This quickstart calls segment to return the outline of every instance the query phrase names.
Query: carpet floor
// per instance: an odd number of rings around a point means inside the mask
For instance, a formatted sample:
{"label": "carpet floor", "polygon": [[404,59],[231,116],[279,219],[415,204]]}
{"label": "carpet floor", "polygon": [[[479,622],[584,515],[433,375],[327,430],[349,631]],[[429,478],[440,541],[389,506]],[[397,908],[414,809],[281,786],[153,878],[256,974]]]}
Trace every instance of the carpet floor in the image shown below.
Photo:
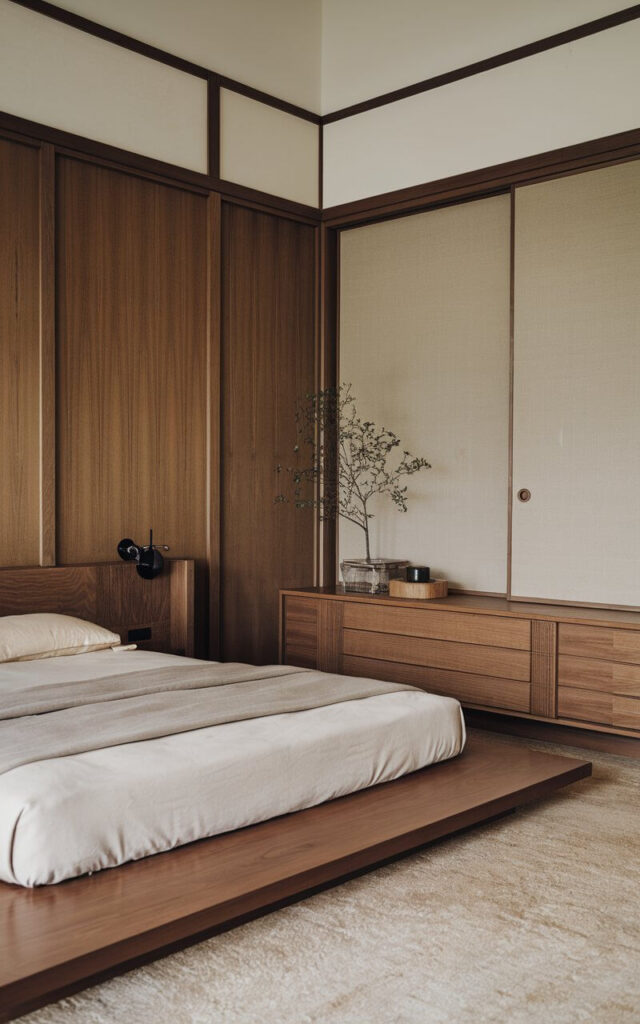
{"label": "carpet floor", "polygon": [[640,1024],[640,761],[516,739],[505,739],[505,744],[517,743],[593,760],[595,776],[503,819],[441,842],[383,868],[21,1018],[22,1024],[343,1024],[581,1024]]}

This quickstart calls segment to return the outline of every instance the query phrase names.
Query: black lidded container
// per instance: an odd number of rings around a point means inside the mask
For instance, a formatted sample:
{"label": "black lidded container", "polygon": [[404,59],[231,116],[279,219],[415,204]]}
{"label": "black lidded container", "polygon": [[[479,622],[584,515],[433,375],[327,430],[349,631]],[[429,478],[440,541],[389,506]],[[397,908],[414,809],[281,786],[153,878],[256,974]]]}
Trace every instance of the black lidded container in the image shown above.
{"label": "black lidded container", "polygon": [[408,566],[406,569],[406,581],[413,583],[421,583],[430,582],[430,567],[424,566]]}

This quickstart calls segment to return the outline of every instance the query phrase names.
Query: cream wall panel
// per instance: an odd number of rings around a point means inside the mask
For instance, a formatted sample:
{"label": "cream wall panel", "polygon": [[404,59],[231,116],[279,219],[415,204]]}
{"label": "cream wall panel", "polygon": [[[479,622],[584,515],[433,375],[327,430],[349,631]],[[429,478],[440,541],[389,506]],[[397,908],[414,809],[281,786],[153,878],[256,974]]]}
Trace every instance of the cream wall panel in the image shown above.
{"label": "cream wall panel", "polygon": [[513,595],[585,602],[640,605],[640,320],[640,162],[633,162],[518,189],[516,195],[514,442],[514,491],[529,487],[533,498],[526,504],[514,500],[512,584]]}
{"label": "cream wall panel", "polygon": [[[534,4],[526,0],[443,0],[427,3],[422,0],[322,0],[322,86],[323,112],[334,110],[466,65],[548,36],[629,6],[628,0],[535,0]],[[101,0],[92,0],[95,7]]]}
{"label": "cream wall panel", "polygon": [[206,82],[70,27],[5,0],[0,0],[0,110],[134,152],[202,172],[207,172],[207,93]]}
{"label": "cream wall panel", "polygon": [[[499,196],[347,231],[341,235],[340,330],[340,379],[352,382],[361,416],[393,429],[411,452],[428,458],[433,467],[409,479],[409,511],[404,515],[385,502],[374,508],[373,551],[378,556],[406,558],[426,564],[466,589],[505,593],[506,583],[509,393],[509,268],[510,197]],[[343,557],[363,556],[363,534],[356,527],[340,522],[340,552]]]}
{"label": "cream wall panel", "polygon": [[322,0],[182,0],[63,0],[65,8],[237,80],[314,111],[320,110],[320,41]]}
{"label": "cream wall panel", "polygon": [[229,90],[221,89],[221,137],[220,174],[223,179],[301,203],[317,207],[319,200],[319,129],[317,125]]}
{"label": "cream wall panel", "polygon": [[480,168],[639,127],[640,118],[640,21],[636,21],[473,77],[327,125],[324,134],[324,203],[327,207]]}

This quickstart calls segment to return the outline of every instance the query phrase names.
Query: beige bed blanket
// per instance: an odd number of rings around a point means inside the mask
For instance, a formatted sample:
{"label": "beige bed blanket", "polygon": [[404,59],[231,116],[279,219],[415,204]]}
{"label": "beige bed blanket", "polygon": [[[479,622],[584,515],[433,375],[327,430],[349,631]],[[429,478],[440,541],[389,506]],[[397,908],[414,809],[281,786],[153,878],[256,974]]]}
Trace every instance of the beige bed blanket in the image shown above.
{"label": "beige bed blanket", "polygon": [[281,666],[257,667],[234,663],[213,663],[182,667],[167,667],[77,682],[65,682],[25,688],[17,684],[4,690],[0,715],[0,774],[29,763],[238,721],[306,710],[415,688],[411,686]]}

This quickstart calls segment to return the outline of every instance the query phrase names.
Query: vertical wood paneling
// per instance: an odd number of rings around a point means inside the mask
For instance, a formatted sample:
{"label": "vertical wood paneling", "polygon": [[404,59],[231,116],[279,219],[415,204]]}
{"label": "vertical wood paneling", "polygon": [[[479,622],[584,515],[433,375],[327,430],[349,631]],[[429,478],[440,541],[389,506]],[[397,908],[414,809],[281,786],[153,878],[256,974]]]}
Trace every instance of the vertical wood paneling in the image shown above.
{"label": "vertical wood paneling", "polygon": [[200,559],[197,587],[201,651],[207,613],[205,565],[209,547],[208,526],[209,479],[207,430],[208,368],[208,244],[210,240],[206,197],[63,157],[57,163],[56,269],[57,273],[57,559],[65,564],[113,559],[117,540],[128,535],[141,542],[152,525],[156,541],[170,545],[172,555]]}
{"label": "vertical wood paneling", "polygon": [[194,566],[193,562],[172,562],[171,567],[173,571],[170,578],[171,624],[171,651],[177,653],[182,649],[187,657],[194,656]]}
{"label": "vertical wood paneling", "polygon": [[226,659],[261,663],[278,660],[278,587],[313,583],[314,556],[314,516],[310,510],[296,510],[292,504],[274,504],[274,498],[283,485],[275,466],[291,463],[296,436],[294,415],[296,400],[314,387],[315,338],[314,323],[314,228],[235,206],[223,204],[223,318],[222,322],[223,468],[222,548],[223,652]]}
{"label": "vertical wood paneling", "polygon": [[318,652],[317,667],[322,671],[337,673],[342,672],[343,638],[343,620],[344,606],[342,602],[326,600],[318,602]]}
{"label": "vertical wood paneling", "polygon": [[40,304],[39,153],[37,148],[2,139],[0,143],[0,518],[0,566],[37,565],[40,557],[40,482],[39,475],[40,331],[39,314]]}

